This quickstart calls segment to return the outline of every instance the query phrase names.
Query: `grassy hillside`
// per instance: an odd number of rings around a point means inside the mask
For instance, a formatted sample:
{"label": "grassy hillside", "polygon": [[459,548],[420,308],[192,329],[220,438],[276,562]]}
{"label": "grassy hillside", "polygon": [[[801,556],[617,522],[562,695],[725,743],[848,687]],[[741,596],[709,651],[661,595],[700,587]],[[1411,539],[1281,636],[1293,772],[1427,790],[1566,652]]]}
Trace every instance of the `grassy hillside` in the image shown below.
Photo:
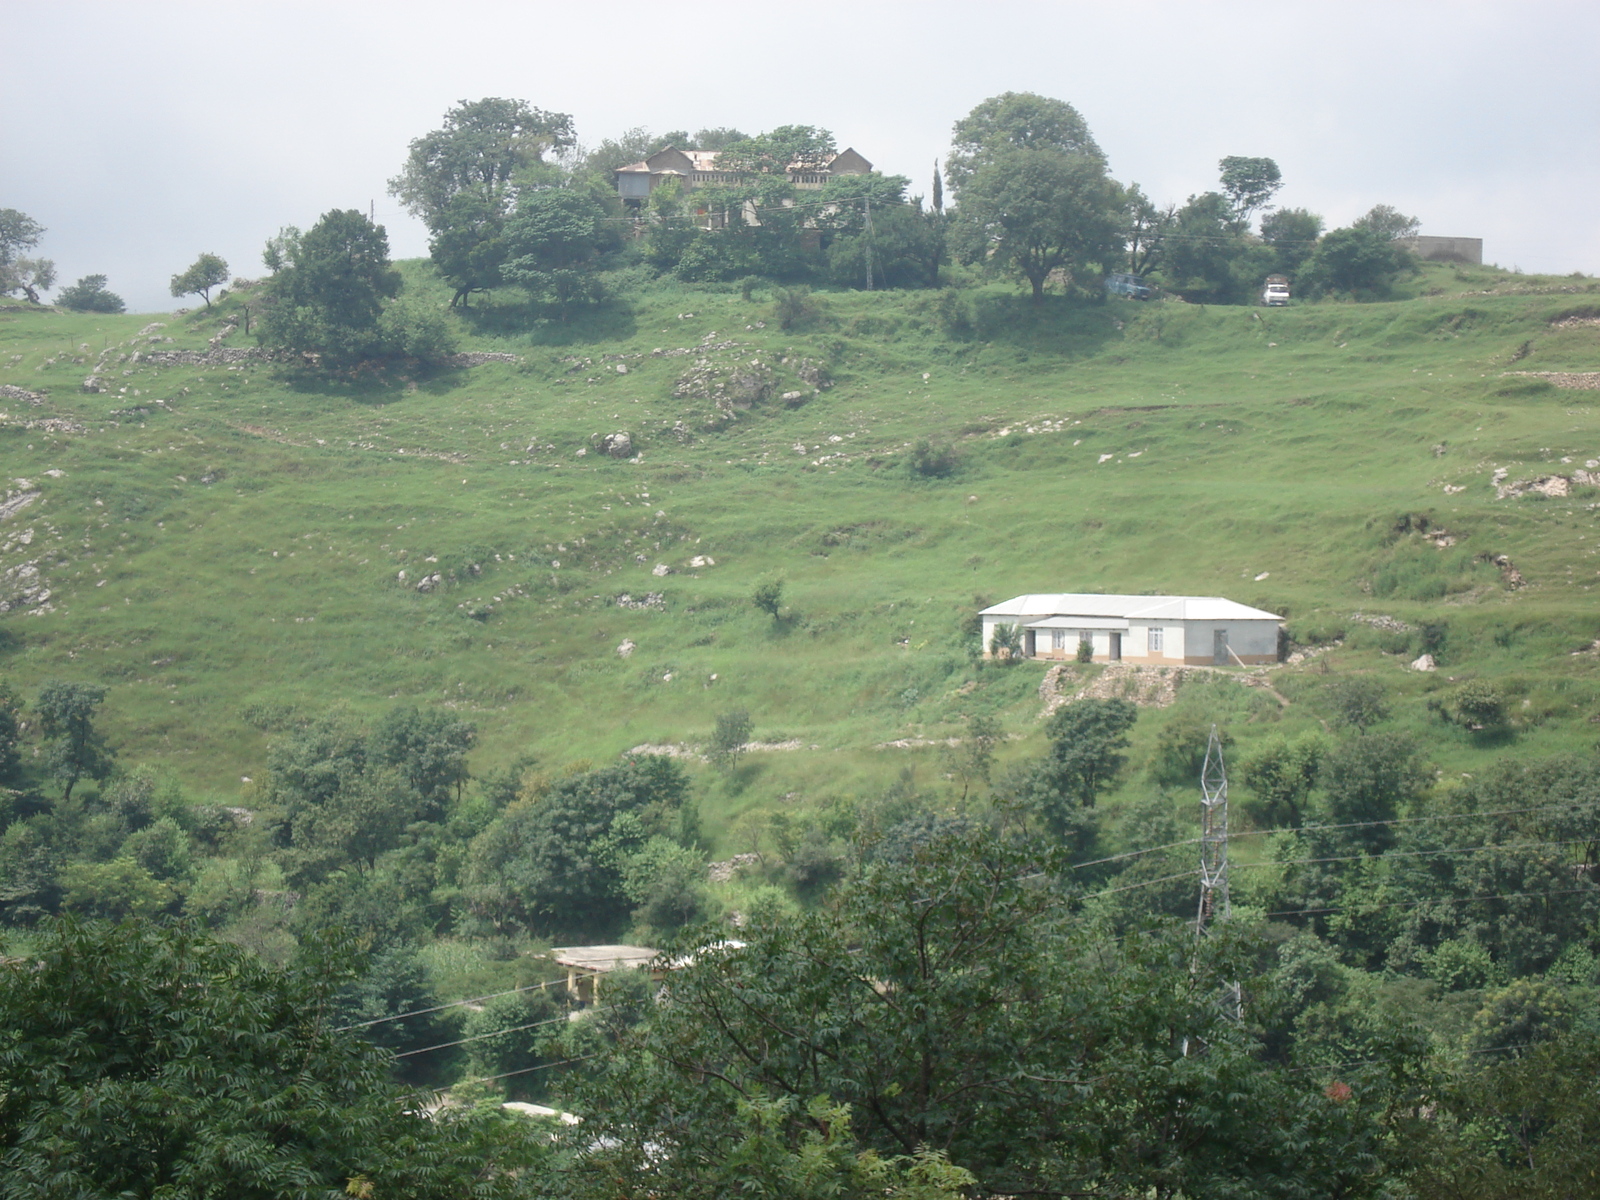
{"label": "grassy hillside", "polygon": [[[106,727],[125,760],[160,764],[196,794],[246,804],[273,729],[338,703],[372,714],[400,701],[453,707],[479,726],[478,770],[533,752],[546,765],[607,759],[637,744],[703,742],[719,711],[747,707],[763,742],[792,742],[708,783],[712,833],[729,849],[728,822],[741,809],[880,792],[908,767],[929,783],[939,776],[938,747],[878,749],[891,740],[957,737],[971,713],[993,713],[1024,740],[1036,726],[1040,667],[974,668],[961,622],[979,605],[1030,590],[1214,593],[1288,614],[1296,641],[1338,647],[1273,675],[1287,708],[1257,689],[1211,688],[1141,719],[1135,757],[1148,755],[1166,721],[1222,713],[1239,743],[1322,721],[1321,688],[1349,672],[1379,675],[1445,772],[1470,772],[1490,754],[1589,747],[1600,708],[1594,487],[1499,496],[1501,485],[1572,472],[1600,455],[1594,393],[1518,372],[1600,372],[1600,283],[1430,266],[1402,301],[1267,310],[1121,302],[1032,308],[1007,292],[829,294],[817,319],[785,333],[769,298],[633,282],[630,303],[562,325],[533,324],[509,293],[463,317],[463,349],[518,355],[521,361],[331,382],[274,364],[153,365],[134,354],[205,348],[249,293],[182,317],[82,316],[19,308],[0,310],[0,382],[44,397],[0,396],[7,498],[0,550],[0,676],[25,692],[56,676],[107,684]],[[1426,701],[1479,676],[1509,697],[1514,728],[1487,741],[1439,720]],[[905,463],[921,437],[953,446],[957,465],[947,478],[920,478]],[[755,580],[771,572],[785,579],[785,611],[775,622],[748,602]],[[611,459],[597,440],[626,430],[637,454]],[[1425,644],[1438,647],[1438,673],[1405,668]],[[1391,617],[1412,630],[1385,629],[1352,615]],[[1135,770],[1124,794],[1153,786]],[[412,287],[437,288],[413,263]],[[101,392],[80,390],[97,363]]]}

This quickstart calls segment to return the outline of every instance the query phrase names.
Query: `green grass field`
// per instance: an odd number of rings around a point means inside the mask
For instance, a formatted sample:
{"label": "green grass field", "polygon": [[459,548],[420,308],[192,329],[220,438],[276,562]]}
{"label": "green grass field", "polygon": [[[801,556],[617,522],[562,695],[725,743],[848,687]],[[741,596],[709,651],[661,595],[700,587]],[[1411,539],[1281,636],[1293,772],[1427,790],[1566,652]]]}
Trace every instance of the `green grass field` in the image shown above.
{"label": "green grass field", "polygon": [[[736,847],[729,825],[740,811],[881,793],[904,771],[940,787],[939,748],[877,749],[889,740],[957,737],[970,713],[996,713],[1026,753],[1039,711],[1040,666],[974,668],[960,626],[977,605],[1031,590],[1219,594],[1287,614],[1297,642],[1343,645],[1273,677],[1289,707],[1242,688],[1202,689],[1178,708],[1214,707],[1244,754],[1255,737],[1319,724],[1320,690],[1333,676],[1372,672],[1394,691],[1398,722],[1424,738],[1441,771],[1470,772],[1492,755],[1589,748],[1600,713],[1600,655],[1582,651],[1600,635],[1595,487],[1497,498],[1496,484],[1568,474],[1600,456],[1599,394],[1507,372],[1600,372],[1600,281],[1430,266],[1394,302],[1265,310],[1124,302],[1030,306],[1011,292],[830,294],[810,328],[780,331],[770,298],[629,281],[631,301],[563,325],[530,324],[510,292],[463,317],[463,349],[518,354],[523,361],[329,383],[267,363],[153,366],[133,353],[203,348],[249,293],[186,316],[81,316],[12,307],[0,311],[0,382],[46,398],[0,397],[5,488],[41,494],[0,522],[0,601],[15,601],[31,567],[51,594],[0,616],[0,676],[25,693],[52,676],[107,684],[106,728],[124,761],[157,764],[202,798],[247,804],[273,729],[336,704],[369,714],[399,702],[449,706],[477,723],[479,771],[531,751],[547,766],[612,757],[638,744],[703,742],[719,712],[747,707],[763,742],[799,742],[707,776],[704,805],[719,851]],[[1470,678],[1491,678],[1510,702],[1513,729],[1486,742],[1429,714],[1427,698]],[[1438,673],[1408,671],[1420,641],[1355,619],[1357,613],[1446,624]],[[924,436],[953,444],[960,460],[949,478],[920,479],[905,467],[910,445]],[[1140,765],[1175,710],[1145,712],[1120,800],[1152,790]],[[749,604],[753,583],[768,572],[785,578],[785,613],[775,622]],[[604,456],[595,440],[625,429],[637,461]],[[421,264],[406,264],[411,286],[445,295]],[[1506,556],[1527,583],[1513,590],[1493,556]],[[97,361],[104,391],[80,390]]]}

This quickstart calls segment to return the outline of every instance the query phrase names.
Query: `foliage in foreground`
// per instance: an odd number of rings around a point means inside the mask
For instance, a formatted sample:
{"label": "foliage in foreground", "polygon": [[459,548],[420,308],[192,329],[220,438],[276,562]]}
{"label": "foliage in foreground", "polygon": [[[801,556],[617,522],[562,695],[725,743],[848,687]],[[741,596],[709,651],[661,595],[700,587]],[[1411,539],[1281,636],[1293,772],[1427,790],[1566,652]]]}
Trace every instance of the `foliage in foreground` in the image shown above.
{"label": "foliage in foreground", "polygon": [[469,1114],[425,1117],[391,1081],[385,1055],[353,1035],[330,1028],[330,1001],[344,974],[326,963],[299,970],[274,970],[246,951],[186,929],[166,930],[135,921],[114,926],[62,920],[44,924],[21,953],[0,963],[0,1198],[124,1195],[322,1197],[351,1188],[351,1194],[400,1198],[512,1196],[520,1191],[516,1170],[533,1165],[541,1147],[498,1118]]}
{"label": "foliage in foreground", "polygon": [[760,1128],[782,1128],[791,1146],[834,1136],[833,1106],[846,1105],[864,1151],[904,1162],[935,1154],[972,1173],[979,1194],[1238,1195],[1376,1194],[1384,1090],[1325,1090],[1328,1079],[1262,1063],[1252,1030],[1228,1019],[1216,1001],[1222,981],[1249,968],[1239,946],[1216,941],[1196,963],[1192,941],[1181,929],[1148,930],[1113,941],[1073,914],[1070,896],[1044,880],[1051,866],[1001,834],[958,821],[914,848],[888,845],[821,911],[763,923],[738,948],[710,937],[676,947],[693,965],[670,975],[660,1002],[591,1078],[583,1094],[586,1196],[725,1194],[725,1164],[744,1153],[753,1113]]}

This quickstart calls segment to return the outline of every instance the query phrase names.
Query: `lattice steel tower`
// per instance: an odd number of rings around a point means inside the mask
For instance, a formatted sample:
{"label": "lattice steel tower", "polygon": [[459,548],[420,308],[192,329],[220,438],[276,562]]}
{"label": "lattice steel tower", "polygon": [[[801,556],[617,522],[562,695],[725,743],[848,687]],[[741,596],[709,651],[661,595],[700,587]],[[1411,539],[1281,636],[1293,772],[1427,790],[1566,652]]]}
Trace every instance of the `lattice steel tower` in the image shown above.
{"label": "lattice steel tower", "polygon": [[[1228,876],[1228,789],[1222,744],[1215,724],[1211,729],[1201,777],[1202,792],[1200,890],[1196,927],[1197,938],[1204,936],[1212,922],[1229,919],[1231,912]],[[1226,984],[1223,999],[1224,1010],[1236,1020],[1240,1015],[1242,1000],[1239,984]]]}

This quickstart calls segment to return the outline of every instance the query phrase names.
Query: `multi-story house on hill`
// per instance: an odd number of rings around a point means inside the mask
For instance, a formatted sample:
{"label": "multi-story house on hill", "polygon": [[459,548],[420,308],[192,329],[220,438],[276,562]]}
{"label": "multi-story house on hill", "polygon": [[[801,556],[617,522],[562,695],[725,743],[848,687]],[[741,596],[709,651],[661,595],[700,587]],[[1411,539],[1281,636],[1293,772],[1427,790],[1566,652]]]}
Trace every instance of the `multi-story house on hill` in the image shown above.
{"label": "multi-story house on hill", "polygon": [[[716,151],[679,150],[668,146],[639,162],[617,169],[615,176],[619,196],[626,202],[636,204],[645,200],[658,185],[672,179],[679,180],[685,192],[709,185],[738,183],[743,176],[737,172],[718,170]],[[868,174],[873,170],[873,164],[851,148],[847,148],[823,163],[792,163],[788,172],[789,182],[798,188],[810,190],[820,189],[829,179],[839,176]]]}

